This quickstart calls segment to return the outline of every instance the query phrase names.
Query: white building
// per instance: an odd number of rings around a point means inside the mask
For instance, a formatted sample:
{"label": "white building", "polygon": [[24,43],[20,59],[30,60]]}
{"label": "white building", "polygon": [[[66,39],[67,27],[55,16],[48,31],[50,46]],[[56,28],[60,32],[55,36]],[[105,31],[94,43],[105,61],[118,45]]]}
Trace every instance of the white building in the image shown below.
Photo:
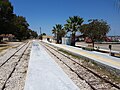
{"label": "white building", "polygon": [[53,42],[53,36],[42,36],[42,40],[44,41]]}

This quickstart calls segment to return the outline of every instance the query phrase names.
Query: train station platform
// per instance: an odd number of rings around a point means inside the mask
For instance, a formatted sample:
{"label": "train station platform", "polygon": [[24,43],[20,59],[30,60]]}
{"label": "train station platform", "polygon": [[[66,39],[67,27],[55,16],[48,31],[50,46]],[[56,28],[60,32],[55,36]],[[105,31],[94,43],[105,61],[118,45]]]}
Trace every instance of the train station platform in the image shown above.
{"label": "train station platform", "polygon": [[25,85],[24,90],[79,90],[79,89],[73,82],[64,72],[53,59],[45,50],[44,47],[41,46],[38,41],[33,41],[33,43],[31,51],[29,64],[28,69]]}
{"label": "train station platform", "polygon": [[96,62],[101,64],[102,65],[103,64],[105,66],[109,66],[107,67],[115,70],[118,72],[119,71],[120,73],[120,58],[115,57],[111,56],[108,54],[95,51],[90,51],[84,50],[81,48],[70,46],[68,45],[58,44],[46,42],[47,43],[56,47],[63,49],[76,55],[84,57],[89,59],[92,60],[96,61]]}

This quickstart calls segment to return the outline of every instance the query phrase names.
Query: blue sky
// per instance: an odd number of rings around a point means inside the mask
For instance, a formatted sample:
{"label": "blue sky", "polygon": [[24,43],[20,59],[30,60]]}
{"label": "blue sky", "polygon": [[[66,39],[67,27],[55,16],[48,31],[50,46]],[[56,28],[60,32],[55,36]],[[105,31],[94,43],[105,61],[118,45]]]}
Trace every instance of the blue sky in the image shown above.
{"label": "blue sky", "polygon": [[30,28],[35,31],[39,32],[39,28],[40,26],[42,30],[42,34],[44,32],[49,35],[53,35],[51,33],[52,27],[56,24],[60,24],[64,25],[69,17],[70,16],[76,16],[76,15],[81,17],[84,19],[84,23],[88,23],[86,22],[90,19],[102,19],[106,21],[107,21],[111,28],[111,30],[108,35],[120,35],[120,13],[118,9],[117,8],[116,1],[119,1],[117,0],[10,0],[10,1],[14,7],[14,13],[18,14],[16,15],[21,15],[25,17],[30,25]]}

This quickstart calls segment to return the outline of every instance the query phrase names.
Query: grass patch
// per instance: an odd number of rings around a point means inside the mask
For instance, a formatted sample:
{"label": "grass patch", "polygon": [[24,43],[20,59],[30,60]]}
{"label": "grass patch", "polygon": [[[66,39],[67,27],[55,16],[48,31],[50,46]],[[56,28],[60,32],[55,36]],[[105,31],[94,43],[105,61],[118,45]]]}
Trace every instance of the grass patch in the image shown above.
{"label": "grass patch", "polygon": [[0,45],[0,47],[5,47],[9,45],[7,45]]}
{"label": "grass patch", "polygon": [[58,49],[58,51],[60,51],[68,55],[70,55],[75,58],[80,59],[81,59],[80,56],[76,55],[73,54],[67,51],[62,49]]}
{"label": "grass patch", "polygon": [[0,52],[2,52],[4,50],[8,49],[9,47],[10,46],[7,46],[0,48]]}
{"label": "grass patch", "polygon": [[94,48],[92,47],[82,47],[83,50],[94,51]]}

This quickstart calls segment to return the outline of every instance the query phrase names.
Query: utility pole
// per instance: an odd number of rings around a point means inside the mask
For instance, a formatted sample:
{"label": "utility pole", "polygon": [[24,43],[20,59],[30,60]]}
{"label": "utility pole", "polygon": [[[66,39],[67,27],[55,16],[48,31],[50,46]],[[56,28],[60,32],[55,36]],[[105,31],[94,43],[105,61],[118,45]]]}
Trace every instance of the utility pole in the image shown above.
{"label": "utility pole", "polygon": [[40,29],[39,34],[41,35],[42,34],[41,31],[41,26]]}
{"label": "utility pole", "polygon": [[41,26],[39,32],[40,36],[39,34],[41,41],[42,39],[42,37]]}

